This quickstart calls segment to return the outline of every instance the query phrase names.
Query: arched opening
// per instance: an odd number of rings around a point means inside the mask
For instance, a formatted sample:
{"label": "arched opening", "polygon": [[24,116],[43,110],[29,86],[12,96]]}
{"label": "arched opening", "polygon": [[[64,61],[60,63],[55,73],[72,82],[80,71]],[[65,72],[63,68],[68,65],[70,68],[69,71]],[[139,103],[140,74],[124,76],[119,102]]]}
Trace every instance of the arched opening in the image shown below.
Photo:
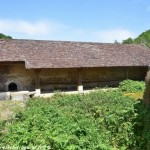
{"label": "arched opening", "polygon": [[10,83],[8,86],[8,91],[17,91],[17,84],[15,83]]}

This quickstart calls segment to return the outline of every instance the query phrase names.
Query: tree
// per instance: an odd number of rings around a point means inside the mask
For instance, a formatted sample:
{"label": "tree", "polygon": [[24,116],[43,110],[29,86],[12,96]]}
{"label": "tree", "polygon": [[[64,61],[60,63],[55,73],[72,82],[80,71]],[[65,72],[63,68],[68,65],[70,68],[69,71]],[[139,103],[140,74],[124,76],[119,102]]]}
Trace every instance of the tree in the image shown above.
{"label": "tree", "polygon": [[135,39],[129,38],[125,40],[122,41],[123,44],[141,44],[146,46],[150,48],[150,30],[148,30],[142,33],[136,38]]}
{"label": "tree", "polygon": [[121,43],[126,44],[133,44],[134,42],[134,40],[130,37],[127,39],[122,41],[124,42]]}
{"label": "tree", "polygon": [[5,35],[1,33],[0,34],[0,39],[12,39],[12,37],[10,36]]}
{"label": "tree", "polygon": [[116,40],[115,39],[114,44],[118,44],[120,43]]}
{"label": "tree", "polygon": [[141,34],[136,38],[134,40],[135,44],[142,44],[148,47],[150,47],[150,30],[148,30],[146,31]]}

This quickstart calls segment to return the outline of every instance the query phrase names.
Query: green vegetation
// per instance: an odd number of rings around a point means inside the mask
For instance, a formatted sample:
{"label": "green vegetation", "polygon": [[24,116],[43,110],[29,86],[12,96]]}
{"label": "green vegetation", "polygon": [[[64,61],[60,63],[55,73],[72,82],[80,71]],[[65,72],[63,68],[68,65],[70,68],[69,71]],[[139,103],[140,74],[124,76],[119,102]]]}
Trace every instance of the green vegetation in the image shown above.
{"label": "green vegetation", "polygon": [[124,82],[120,82],[119,87],[122,92],[144,92],[145,88],[145,83],[142,81],[138,82],[140,81],[126,80],[122,81]]}
{"label": "green vegetation", "polygon": [[135,37],[134,41],[136,44],[141,44],[141,43],[149,47],[150,47],[150,30],[148,30],[146,31],[141,34],[136,38]]}
{"label": "green vegetation", "polygon": [[143,44],[148,47],[150,48],[150,30],[148,30],[146,31],[141,34],[136,38],[135,39],[129,38],[125,40],[124,39],[122,43],[125,44]]}
{"label": "green vegetation", "polygon": [[[77,150],[83,149],[96,150],[124,150],[128,149],[135,150],[150,150],[150,110],[144,106],[141,100],[136,101],[130,96],[125,96],[127,91],[143,91],[143,82],[133,81],[128,80],[120,83],[119,90],[106,90],[108,91],[97,90],[88,94],[82,95],[77,94],[75,95],[63,95],[58,92],[52,98],[48,99],[37,98],[31,99],[27,102],[26,107],[23,111],[19,111],[11,120],[5,121],[0,121],[0,147],[10,146],[14,146],[20,148],[28,146],[31,150],[32,146],[47,146],[52,149],[56,150],[60,149]],[[142,88],[135,88],[134,85],[131,89],[131,84],[138,86],[142,84]]]}
{"label": "green vegetation", "polygon": [[125,40],[124,39],[122,43],[125,44],[134,44],[134,40],[131,38],[129,38]]}
{"label": "green vegetation", "polygon": [[0,34],[0,39],[12,39],[12,37],[10,36],[5,35],[1,33]]}

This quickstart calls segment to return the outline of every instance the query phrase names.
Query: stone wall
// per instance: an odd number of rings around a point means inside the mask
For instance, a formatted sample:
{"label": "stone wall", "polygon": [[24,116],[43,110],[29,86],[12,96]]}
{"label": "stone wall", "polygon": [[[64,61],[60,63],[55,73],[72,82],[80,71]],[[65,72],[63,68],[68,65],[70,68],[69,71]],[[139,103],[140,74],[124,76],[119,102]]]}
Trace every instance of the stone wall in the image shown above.
{"label": "stone wall", "polygon": [[40,73],[40,80],[41,88],[43,91],[52,90],[57,90],[61,89],[66,90],[76,89],[77,88],[78,78],[78,73],[76,69],[42,69]]}
{"label": "stone wall", "polygon": [[16,83],[18,88],[18,91],[27,90],[34,90],[35,88],[34,84],[35,84],[34,76],[34,72],[33,70],[29,70],[25,69],[25,65],[23,64],[8,64],[10,65],[5,64],[1,64],[0,67],[0,91],[8,91],[8,85],[11,83]]}
{"label": "stone wall", "polygon": [[[107,86],[114,86],[118,85],[119,82],[125,79],[144,80],[147,71],[147,67],[116,67],[112,68],[108,67],[102,68],[88,68],[82,69],[82,80],[84,88],[98,87]],[[0,67],[0,91],[2,92],[4,91],[8,91],[8,85],[11,83],[16,83],[18,88],[18,91],[27,90],[31,91],[35,90],[36,86],[36,71],[32,69],[25,69],[25,65],[23,64],[1,64]],[[49,91],[62,89],[65,90],[75,90],[77,89],[78,77],[78,70],[76,69],[41,69],[40,72],[39,76],[40,82],[40,87],[42,91]]]}
{"label": "stone wall", "polygon": [[97,68],[85,69],[83,72],[83,82],[85,87],[96,87],[113,86],[118,86],[119,82],[126,79],[139,80],[144,80],[147,71],[147,67],[105,67],[103,68]]}

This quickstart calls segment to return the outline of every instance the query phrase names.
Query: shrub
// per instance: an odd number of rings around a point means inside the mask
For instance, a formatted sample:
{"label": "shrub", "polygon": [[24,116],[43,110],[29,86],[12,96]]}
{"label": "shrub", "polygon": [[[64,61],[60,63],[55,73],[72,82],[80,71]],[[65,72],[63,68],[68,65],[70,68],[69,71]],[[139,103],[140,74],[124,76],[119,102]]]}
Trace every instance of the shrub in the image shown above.
{"label": "shrub", "polygon": [[134,120],[133,118],[134,127],[133,125],[134,129],[134,135],[136,139],[135,141],[135,145],[134,149],[137,150],[149,150],[150,148],[150,107],[145,107],[145,104],[142,103],[142,101],[138,101],[140,102],[136,103],[134,107],[135,107],[135,112],[137,115],[137,116]]}
{"label": "shrub", "polygon": [[[0,138],[0,146],[5,146],[5,145],[22,147],[23,146],[29,146],[29,147],[42,145],[49,146],[53,149],[67,149],[71,150],[80,149],[109,150],[118,149],[122,150],[129,149],[142,149],[146,142],[145,141],[149,138],[142,138],[143,131],[145,131],[143,121],[141,116],[145,115],[145,111],[141,111],[141,109],[145,107],[140,107],[141,103],[133,101],[131,98],[124,96],[122,92],[118,91],[109,91],[103,92],[98,90],[85,95],[64,95],[56,94],[53,98],[49,99],[45,99],[39,98],[29,100],[27,107],[25,111],[17,114],[14,120],[10,123],[5,125],[3,128],[5,128],[7,132],[3,133],[2,131]],[[136,130],[140,130],[140,134],[136,134]],[[143,141],[141,145],[139,145],[139,141]],[[139,113],[139,108],[141,113]]]}
{"label": "shrub", "polygon": [[131,80],[127,79],[129,80],[125,80],[121,82],[120,81],[119,88],[120,90],[124,92],[144,92],[145,88],[145,83],[142,81],[135,81]]}
{"label": "shrub", "polygon": [[44,145],[51,146],[52,149],[98,149],[107,150],[111,149],[116,148],[124,149],[132,145],[134,140],[133,127],[131,121],[137,116],[134,112],[134,103],[131,98],[124,97],[122,93],[117,91],[113,91],[103,92],[98,91],[85,95],[63,95],[57,94],[51,99],[33,99],[29,100],[27,107],[25,111],[16,115],[15,120],[11,124],[7,126],[8,133],[3,134],[0,139],[1,141],[1,145],[26,146],[31,146]]}

